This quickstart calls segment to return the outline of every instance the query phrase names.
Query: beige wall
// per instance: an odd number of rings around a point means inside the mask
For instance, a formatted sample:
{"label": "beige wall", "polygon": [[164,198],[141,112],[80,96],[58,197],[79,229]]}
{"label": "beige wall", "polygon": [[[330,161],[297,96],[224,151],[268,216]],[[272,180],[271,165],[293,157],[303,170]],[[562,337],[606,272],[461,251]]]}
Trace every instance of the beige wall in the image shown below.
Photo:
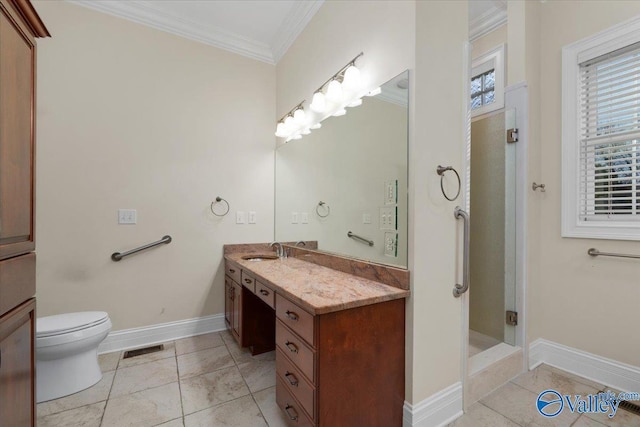
{"label": "beige wall", "polygon": [[472,41],[472,59],[475,59],[496,47],[502,44],[506,44],[508,35],[507,24],[504,24],[492,31]]}
{"label": "beige wall", "polygon": [[[38,275],[37,280],[38,316],[84,310],[104,310],[110,313],[115,330],[221,313],[224,305],[222,254],[223,243],[267,241],[273,237],[273,163],[276,67],[64,2],[39,1],[34,4],[54,37],[39,41],[38,60],[37,239]],[[126,250],[157,239],[166,234],[173,236],[173,243],[115,263],[109,259],[111,252]],[[222,219],[214,218],[208,204],[219,194],[231,203],[231,213]],[[137,208],[138,225],[117,225],[118,208]],[[257,225],[235,225],[235,210],[257,211]]]}
{"label": "beige wall", "polygon": [[640,293],[638,275],[640,267],[637,261],[614,258],[590,258],[586,253],[588,248],[595,247],[603,251],[638,253],[638,242],[560,238],[561,203],[561,47],[589,36],[640,14],[640,2],[628,1],[550,1],[540,5],[540,25],[543,30],[539,41],[541,98],[540,149],[541,153],[540,178],[546,185],[547,193],[537,193],[534,202],[540,206],[540,222],[538,228],[531,232],[540,234],[541,243],[539,267],[539,279],[529,284],[530,308],[530,339],[543,338],[640,367],[640,341],[632,334],[640,319],[638,304]]}
{"label": "beige wall", "polygon": [[435,172],[437,165],[452,165],[459,171],[464,170],[465,134],[465,113],[468,100],[462,84],[469,77],[465,70],[463,47],[468,39],[467,1],[422,1],[417,3],[416,16],[416,57],[414,119],[414,138],[410,150],[410,215],[413,221],[410,231],[410,252],[412,259],[412,296],[409,306],[409,317],[412,321],[408,331],[413,348],[413,398],[410,402],[418,402],[461,380],[462,312],[465,297],[453,298],[452,291],[454,284],[462,280],[460,266],[462,224],[453,217],[454,207],[463,201],[447,202],[441,193],[439,176]]}

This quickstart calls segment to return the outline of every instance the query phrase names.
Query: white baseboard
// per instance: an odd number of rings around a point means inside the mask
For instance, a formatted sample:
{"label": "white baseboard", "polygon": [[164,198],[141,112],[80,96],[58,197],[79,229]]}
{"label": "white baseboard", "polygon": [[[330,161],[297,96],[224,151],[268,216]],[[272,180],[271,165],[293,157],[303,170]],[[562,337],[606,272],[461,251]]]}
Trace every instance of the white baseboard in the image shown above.
{"label": "white baseboard", "polygon": [[117,331],[112,331],[100,345],[98,349],[99,354],[147,346],[186,337],[224,330],[226,328],[224,314],[217,314],[208,316],[165,323],[148,326]]}
{"label": "white baseboard", "polygon": [[530,345],[529,360],[530,369],[544,363],[602,384],[612,388],[627,392],[637,392],[640,388],[640,367],[630,365],[546,340],[542,339],[537,339]]}
{"label": "white baseboard", "polygon": [[451,422],[463,414],[463,392],[462,383],[458,382],[414,405],[405,402],[403,410],[403,427],[438,427],[443,426]]}

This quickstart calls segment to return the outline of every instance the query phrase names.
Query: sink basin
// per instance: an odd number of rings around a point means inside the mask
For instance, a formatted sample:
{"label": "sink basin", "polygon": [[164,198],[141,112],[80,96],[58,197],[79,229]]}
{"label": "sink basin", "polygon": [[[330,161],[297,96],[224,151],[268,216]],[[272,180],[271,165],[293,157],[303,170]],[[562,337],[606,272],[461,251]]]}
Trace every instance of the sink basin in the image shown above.
{"label": "sink basin", "polygon": [[278,256],[270,254],[255,254],[251,255],[247,255],[243,256],[242,257],[243,260],[252,261],[263,261],[274,260],[278,259]]}

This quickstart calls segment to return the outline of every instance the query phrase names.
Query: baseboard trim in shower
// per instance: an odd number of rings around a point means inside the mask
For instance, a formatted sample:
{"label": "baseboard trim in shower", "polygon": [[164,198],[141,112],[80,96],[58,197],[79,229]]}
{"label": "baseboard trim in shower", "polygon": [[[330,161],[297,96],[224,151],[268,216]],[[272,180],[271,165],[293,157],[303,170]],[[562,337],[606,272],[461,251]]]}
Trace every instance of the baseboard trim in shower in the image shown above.
{"label": "baseboard trim in shower", "polygon": [[627,392],[637,392],[640,388],[640,367],[631,365],[543,339],[538,339],[530,344],[529,359],[529,369],[533,369],[543,363],[577,375],[615,389]]}
{"label": "baseboard trim in shower", "polygon": [[152,325],[147,326],[116,331],[112,331],[97,349],[99,354],[131,349],[143,347],[158,344],[177,339],[213,332],[221,331],[226,329],[224,314],[219,314]]}

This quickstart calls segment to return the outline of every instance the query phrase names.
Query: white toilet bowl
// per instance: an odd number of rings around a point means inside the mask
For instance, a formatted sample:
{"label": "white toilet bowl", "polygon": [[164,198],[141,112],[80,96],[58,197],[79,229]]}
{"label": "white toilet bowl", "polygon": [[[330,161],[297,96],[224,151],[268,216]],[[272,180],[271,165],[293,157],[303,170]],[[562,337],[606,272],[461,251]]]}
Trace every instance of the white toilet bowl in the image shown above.
{"label": "white toilet bowl", "polygon": [[38,318],[36,324],[36,337],[37,387],[36,394],[38,403],[62,397],[85,389],[97,383],[103,377],[98,362],[97,353],[98,345],[106,338],[112,327],[111,322],[106,312],[77,312]]}

